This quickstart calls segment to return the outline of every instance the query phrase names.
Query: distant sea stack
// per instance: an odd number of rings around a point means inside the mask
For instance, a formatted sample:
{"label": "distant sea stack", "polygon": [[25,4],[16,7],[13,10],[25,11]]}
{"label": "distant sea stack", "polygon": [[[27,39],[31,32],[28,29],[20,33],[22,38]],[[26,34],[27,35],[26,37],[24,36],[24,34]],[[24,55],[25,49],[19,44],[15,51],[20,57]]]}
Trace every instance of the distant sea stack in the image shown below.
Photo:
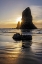
{"label": "distant sea stack", "polygon": [[16,28],[19,29],[20,29],[20,25],[21,27],[20,22],[19,20]]}
{"label": "distant sea stack", "polygon": [[21,24],[19,28],[24,29],[36,29],[37,27],[33,24],[32,20],[32,16],[31,11],[29,7],[27,7],[22,13],[22,20]]}

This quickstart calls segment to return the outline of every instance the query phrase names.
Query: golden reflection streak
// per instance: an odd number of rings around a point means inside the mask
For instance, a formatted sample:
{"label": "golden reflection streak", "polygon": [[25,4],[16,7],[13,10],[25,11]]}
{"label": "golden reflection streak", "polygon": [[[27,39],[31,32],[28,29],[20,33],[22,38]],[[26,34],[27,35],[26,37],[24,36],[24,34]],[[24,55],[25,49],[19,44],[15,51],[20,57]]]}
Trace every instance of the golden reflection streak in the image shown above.
{"label": "golden reflection streak", "polygon": [[[20,43],[16,43],[16,45],[13,45],[17,48],[13,49],[11,50],[13,51],[9,51],[8,48],[5,52],[5,50],[0,51],[1,52],[4,54],[0,54],[1,59],[0,57],[0,63],[7,64],[5,63],[10,64],[14,64],[12,63],[16,64],[18,61],[18,59],[21,53],[21,49],[22,43],[18,42]],[[7,52],[7,50],[8,50],[8,51]]]}

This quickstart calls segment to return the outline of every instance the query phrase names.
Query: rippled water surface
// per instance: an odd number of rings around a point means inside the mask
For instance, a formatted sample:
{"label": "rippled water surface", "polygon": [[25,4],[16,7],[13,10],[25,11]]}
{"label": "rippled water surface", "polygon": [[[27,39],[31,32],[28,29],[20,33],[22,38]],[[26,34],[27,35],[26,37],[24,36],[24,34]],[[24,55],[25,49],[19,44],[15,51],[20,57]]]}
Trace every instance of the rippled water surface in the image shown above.
{"label": "rippled water surface", "polygon": [[[40,64],[41,63],[42,64],[42,29],[38,29],[32,30],[29,32],[29,30],[25,29],[27,30],[23,30],[23,32],[19,29],[0,29],[0,64],[29,64],[27,63],[32,64],[30,63],[34,64],[35,61],[35,64],[37,63]],[[30,35],[32,36],[32,41],[25,41],[27,40],[23,41],[22,40],[20,41],[16,41],[12,39],[14,38],[12,38],[15,33],[19,33],[22,34],[20,33]]]}

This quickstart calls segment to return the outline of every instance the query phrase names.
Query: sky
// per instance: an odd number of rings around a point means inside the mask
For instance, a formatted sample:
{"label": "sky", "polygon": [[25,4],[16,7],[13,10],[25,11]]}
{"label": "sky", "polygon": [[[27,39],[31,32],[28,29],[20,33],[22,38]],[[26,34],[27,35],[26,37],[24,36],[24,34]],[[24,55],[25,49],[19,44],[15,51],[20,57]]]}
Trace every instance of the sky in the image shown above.
{"label": "sky", "polygon": [[[14,27],[16,27],[17,21],[18,18],[21,17],[22,17],[22,13],[25,8],[30,7],[33,18],[33,23],[38,24],[36,23],[42,24],[42,0],[0,0],[0,28],[5,27],[12,27],[14,23]],[[8,25],[10,26],[7,26]],[[41,25],[41,27],[42,27],[42,26]]]}

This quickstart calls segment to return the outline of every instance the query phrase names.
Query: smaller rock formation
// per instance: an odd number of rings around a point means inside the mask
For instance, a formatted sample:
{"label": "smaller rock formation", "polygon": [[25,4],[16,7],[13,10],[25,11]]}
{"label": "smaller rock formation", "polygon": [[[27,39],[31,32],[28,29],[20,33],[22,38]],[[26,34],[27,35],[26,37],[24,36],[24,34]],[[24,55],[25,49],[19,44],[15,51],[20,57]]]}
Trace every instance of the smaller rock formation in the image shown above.
{"label": "smaller rock formation", "polygon": [[18,33],[17,33],[13,35],[13,39],[18,41],[20,40],[24,41],[22,40],[32,40],[32,36],[30,35],[22,35],[21,33],[21,35]]}
{"label": "smaller rock formation", "polygon": [[19,20],[16,28],[19,29],[20,27],[20,22]]}

